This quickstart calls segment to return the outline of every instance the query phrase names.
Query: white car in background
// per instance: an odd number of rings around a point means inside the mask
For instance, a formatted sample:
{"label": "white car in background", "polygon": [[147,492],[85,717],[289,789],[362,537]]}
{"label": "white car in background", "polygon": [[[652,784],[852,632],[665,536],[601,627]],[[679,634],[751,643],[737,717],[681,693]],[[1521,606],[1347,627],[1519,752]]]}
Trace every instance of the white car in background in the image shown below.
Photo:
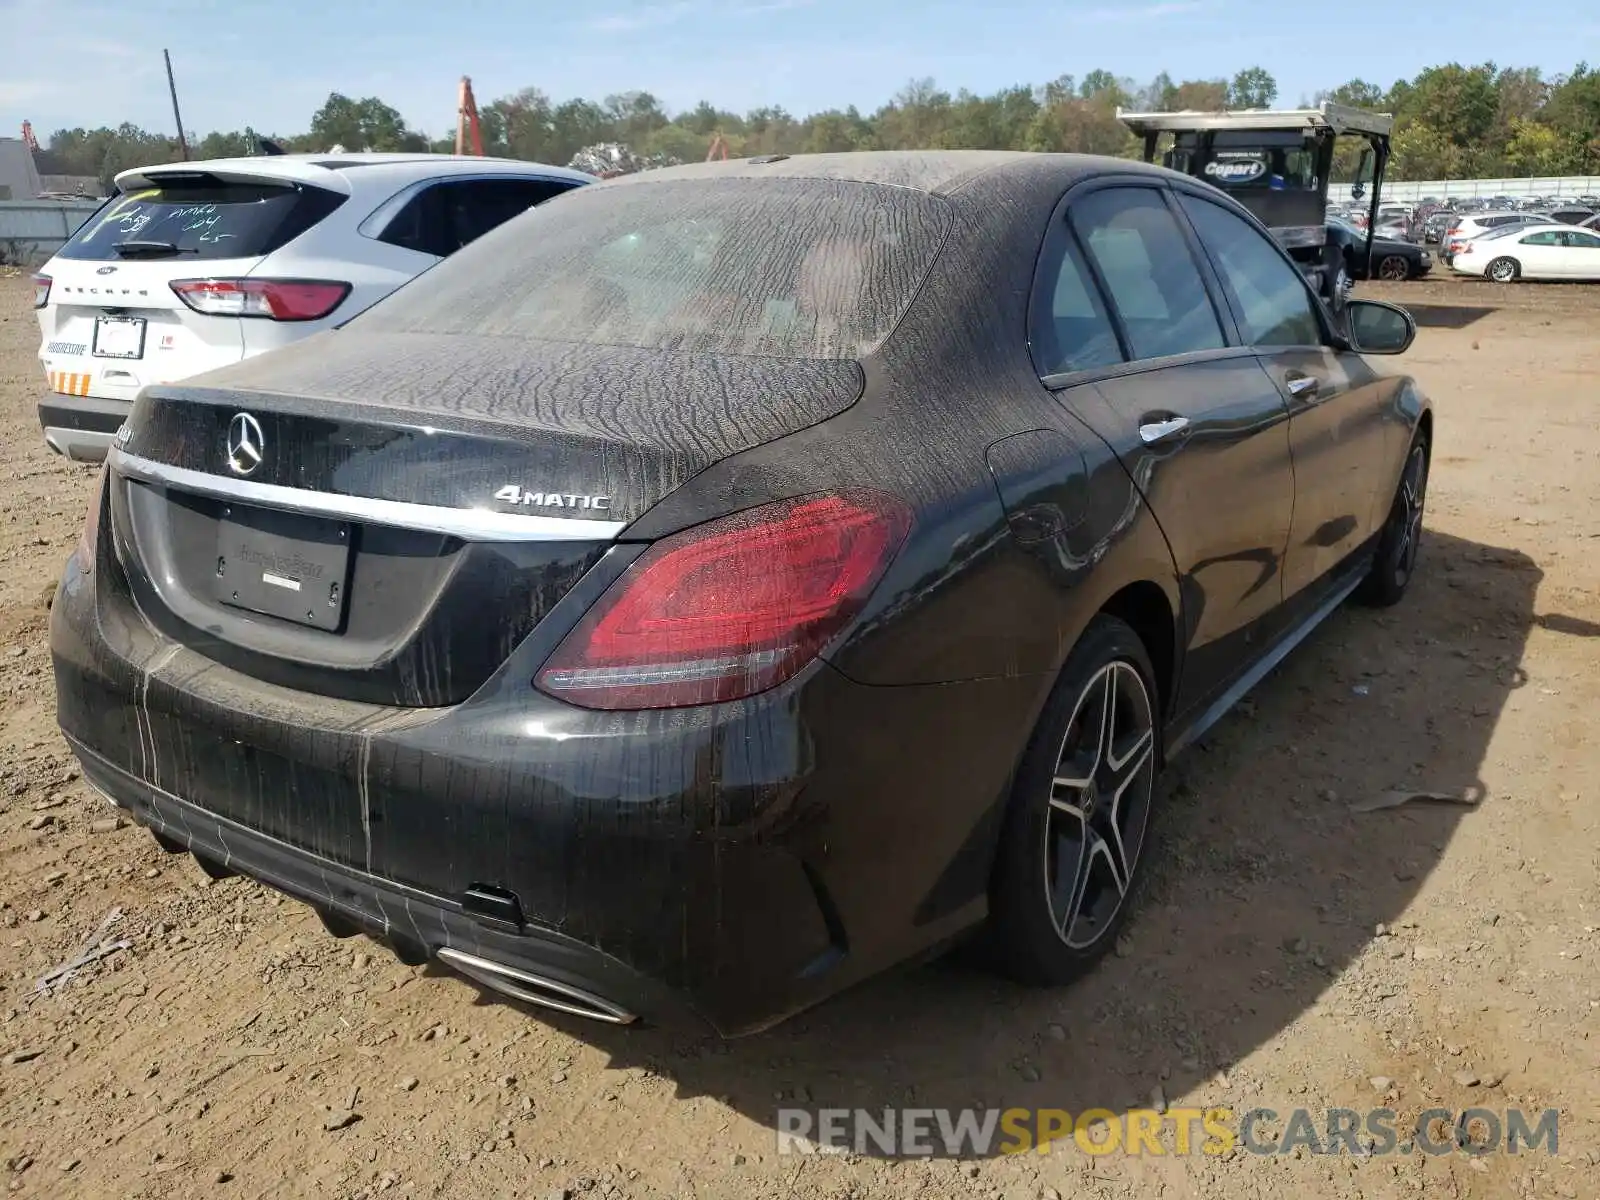
{"label": "white car in background", "polygon": [[1524,228],[1551,223],[1550,218],[1543,214],[1528,212],[1512,212],[1496,210],[1462,215],[1445,233],[1441,240],[1441,257],[1448,265],[1456,253],[1469,241],[1492,231],[1519,227]]}
{"label": "white car in background", "polygon": [[596,181],[590,175],[556,166],[480,157],[331,153],[186,162],[121,172],[116,190],[34,277],[34,298],[42,336],[40,356],[49,390],[38,411],[48,447],[77,461],[101,462],[142,386],[187,378],[293,342],[352,318],[475,238],[561,193]]}
{"label": "white car in background", "polygon": [[1600,232],[1564,224],[1551,224],[1498,230],[1467,241],[1450,264],[1454,271],[1509,284],[1521,279],[1600,282]]}

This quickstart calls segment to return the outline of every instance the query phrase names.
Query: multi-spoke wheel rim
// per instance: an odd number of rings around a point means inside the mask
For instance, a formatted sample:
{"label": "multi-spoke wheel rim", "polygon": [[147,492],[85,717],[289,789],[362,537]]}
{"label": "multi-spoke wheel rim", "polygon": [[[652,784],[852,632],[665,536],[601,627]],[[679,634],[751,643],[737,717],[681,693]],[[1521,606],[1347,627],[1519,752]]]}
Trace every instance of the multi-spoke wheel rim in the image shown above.
{"label": "multi-spoke wheel rim", "polygon": [[1105,936],[1126,899],[1141,852],[1149,814],[1154,773],[1154,723],[1151,699],[1140,672],[1128,661],[1117,660],[1099,669],[1080,694],[1063,740],[1051,786],[1044,847],[1047,902],[1057,935],[1073,950],[1086,950]]}
{"label": "multi-spoke wheel rim", "polygon": [[1409,273],[1409,268],[1405,259],[1398,256],[1390,256],[1381,261],[1379,269],[1380,278],[1391,281],[1405,279]]}
{"label": "multi-spoke wheel rim", "polygon": [[1497,282],[1509,282],[1515,277],[1515,270],[1512,264],[1506,260],[1500,260],[1491,265],[1491,277]]}
{"label": "multi-spoke wheel rim", "polygon": [[1427,480],[1427,462],[1424,447],[1419,445],[1413,448],[1401,482],[1397,515],[1402,523],[1396,558],[1396,578],[1401,581],[1407,578],[1414,566],[1420,546]]}

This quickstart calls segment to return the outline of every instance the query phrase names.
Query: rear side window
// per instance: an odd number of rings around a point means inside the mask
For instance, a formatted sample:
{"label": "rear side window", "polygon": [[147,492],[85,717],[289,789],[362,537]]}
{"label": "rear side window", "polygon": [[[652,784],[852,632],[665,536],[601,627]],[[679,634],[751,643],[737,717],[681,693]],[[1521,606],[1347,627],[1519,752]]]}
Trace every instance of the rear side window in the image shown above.
{"label": "rear side window", "polygon": [[508,220],[577,185],[564,181],[506,179],[441,181],[418,192],[384,229],[379,241],[438,257],[447,257]]}
{"label": "rear side window", "polygon": [[906,311],[938,253],[952,220],[946,200],[909,189],[834,180],[724,179],[712,184],[677,179],[582,187],[564,201],[479,239],[354,320],[367,330],[493,336],[680,351],[816,359],[855,358],[876,348]]}
{"label": "rear side window", "polygon": [[1099,296],[1080,249],[1070,232],[1064,231],[1060,241],[1059,261],[1042,263],[1041,289],[1035,303],[1030,343],[1038,373],[1044,376],[1080,371],[1123,362],[1123,356],[1115,330]]}
{"label": "rear side window", "polygon": [[85,222],[58,253],[64,258],[102,261],[133,257],[181,256],[187,261],[261,256],[273,252],[318,223],[341,204],[346,197],[322,188],[296,184],[275,184],[221,179],[215,176],[199,176],[120,194]]}
{"label": "rear side window", "polygon": [[1101,276],[1126,333],[1133,358],[1146,359],[1221,348],[1226,344],[1223,331],[1187,242],[1174,217],[1157,190],[1145,188],[1110,188],[1094,192],[1071,205],[1071,220]]}

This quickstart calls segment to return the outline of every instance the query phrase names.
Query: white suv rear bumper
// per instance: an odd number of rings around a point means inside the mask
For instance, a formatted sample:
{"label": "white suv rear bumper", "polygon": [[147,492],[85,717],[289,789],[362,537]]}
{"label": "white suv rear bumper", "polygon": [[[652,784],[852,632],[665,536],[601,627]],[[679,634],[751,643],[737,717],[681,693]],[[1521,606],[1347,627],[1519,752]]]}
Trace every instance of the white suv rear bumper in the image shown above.
{"label": "white suv rear bumper", "polygon": [[119,430],[131,411],[132,401],[69,395],[51,392],[38,405],[39,418],[46,444],[52,451],[74,461],[92,463],[103,462]]}

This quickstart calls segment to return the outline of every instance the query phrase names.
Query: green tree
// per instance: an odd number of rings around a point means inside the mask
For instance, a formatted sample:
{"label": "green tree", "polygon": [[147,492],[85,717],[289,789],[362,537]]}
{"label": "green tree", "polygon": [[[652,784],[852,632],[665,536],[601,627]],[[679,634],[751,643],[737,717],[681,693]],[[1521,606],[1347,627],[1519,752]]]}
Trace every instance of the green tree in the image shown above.
{"label": "green tree", "polygon": [[[706,100],[674,116],[650,92],[624,91],[598,102],[580,97],[556,101],[536,87],[526,87],[482,106],[481,123],[486,153],[563,164],[584,146],[620,140],[647,157],[691,161],[703,158],[715,133],[726,136],[733,156],[896,148],[997,148],[1135,155],[1138,143],[1115,114],[1119,107],[1163,110],[1269,106],[1277,101],[1277,83],[1265,69],[1249,66],[1226,78],[1175,81],[1164,71],[1143,85],[1098,68],[1033,86],[1015,85],[987,94],[945,90],[931,79],[912,80],[874,113],[835,108],[800,117],[773,106],[738,115]],[[1600,172],[1600,74],[1582,62],[1569,74],[1548,79],[1536,68],[1502,68],[1491,62],[1473,66],[1452,63],[1430,67],[1385,89],[1364,79],[1351,80],[1315,98],[1395,114],[1393,179]],[[276,139],[292,149],[321,152],[337,144],[349,150],[452,151],[453,129],[434,138],[408,128],[398,112],[375,96],[357,99],[335,91],[311,117],[309,131]],[[116,127],[61,129],[52,134],[38,161],[44,173],[95,175],[106,185],[119,170],[181,158],[179,143],[164,134],[125,124]],[[248,130],[209,132],[192,143],[192,154],[206,158],[254,153],[254,134]],[[1353,148],[1340,147],[1335,176],[1344,179],[1355,160]]]}
{"label": "green tree", "polygon": [[375,97],[356,100],[335,91],[312,117],[307,149],[326,151],[339,144],[348,152],[372,151],[389,152],[427,150],[428,142],[424,136],[408,130],[399,112]]}
{"label": "green tree", "polygon": [[1231,108],[1270,108],[1278,94],[1278,86],[1273,76],[1262,67],[1257,66],[1243,69],[1235,75],[1227,90],[1227,105]]}

